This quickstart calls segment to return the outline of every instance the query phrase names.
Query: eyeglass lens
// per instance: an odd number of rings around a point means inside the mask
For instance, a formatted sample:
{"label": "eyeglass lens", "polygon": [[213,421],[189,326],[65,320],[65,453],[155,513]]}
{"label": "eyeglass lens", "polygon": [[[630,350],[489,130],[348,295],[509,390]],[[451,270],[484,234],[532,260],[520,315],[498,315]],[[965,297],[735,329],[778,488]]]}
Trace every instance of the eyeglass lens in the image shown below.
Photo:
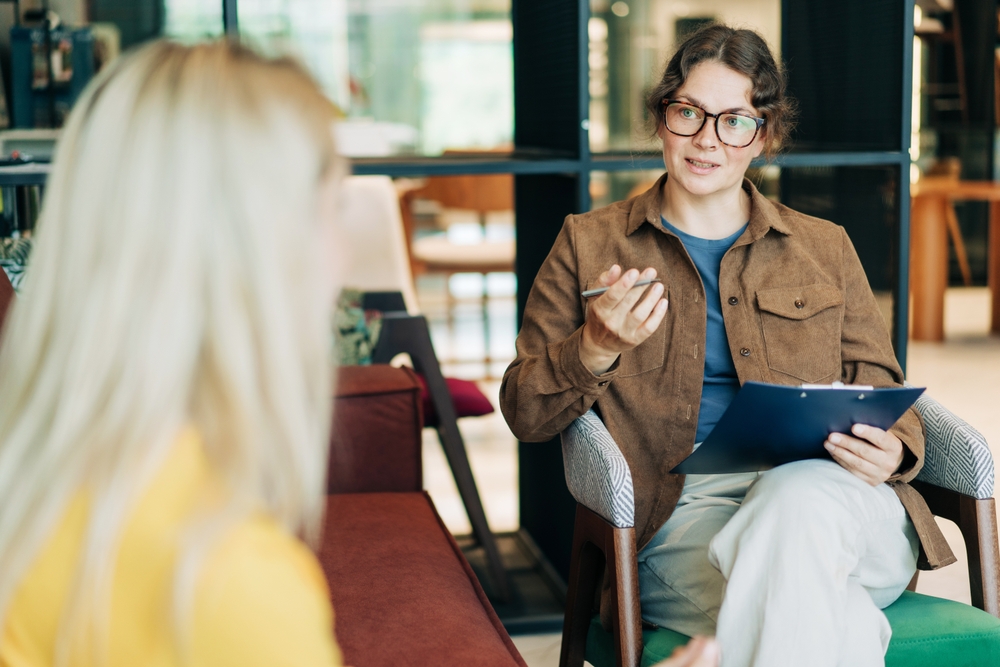
{"label": "eyeglass lens", "polygon": [[[725,113],[718,116],[715,125],[720,141],[734,147],[743,147],[749,145],[754,139],[757,132],[757,124],[753,118],[731,113]],[[700,108],[676,102],[666,105],[665,122],[668,130],[680,136],[693,136],[700,131],[707,117],[705,112]]]}

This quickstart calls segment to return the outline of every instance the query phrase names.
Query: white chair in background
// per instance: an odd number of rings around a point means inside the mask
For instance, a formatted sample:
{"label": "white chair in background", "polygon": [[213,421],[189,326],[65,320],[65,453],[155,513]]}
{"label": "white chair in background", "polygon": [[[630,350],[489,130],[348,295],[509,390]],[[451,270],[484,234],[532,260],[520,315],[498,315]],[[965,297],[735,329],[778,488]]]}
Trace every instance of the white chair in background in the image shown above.
{"label": "white chair in background", "polygon": [[397,191],[391,179],[386,176],[350,176],[343,180],[340,193],[339,210],[339,228],[345,252],[342,260],[345,268],[342,281],[346,286],[364,291],[397,291],[402,293],[408,312],[415,315],[420,312],[413,283],[408,251]]}

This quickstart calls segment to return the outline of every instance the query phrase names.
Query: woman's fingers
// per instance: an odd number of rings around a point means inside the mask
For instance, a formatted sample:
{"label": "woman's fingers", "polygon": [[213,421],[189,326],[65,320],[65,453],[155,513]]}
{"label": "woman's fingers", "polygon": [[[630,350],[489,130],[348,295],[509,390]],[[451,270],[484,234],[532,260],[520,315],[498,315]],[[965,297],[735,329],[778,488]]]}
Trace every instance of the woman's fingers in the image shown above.
{"label": "woman's fingers", "polygon": [[[646,292],[644,289],[634,289],[636,284],[640,280],[653,280],[656,276],[656,269],[648,268],[641,272],[634,268],[623,272],[618,279],[611,284],[606,292],[590,302],[588,308],[588,317],[592,313],[607,323],[610,329],[615,329],[623,325],[627,316]],[[599,277],[599,282],[603,283],[610,279],[621,270],[615,265]]]}
{"label": "woman's fingers", "polygon": [[[618,279],[611,283],[609,290],[596,299],[595,303],[599,302],[604,306],[611,309],[631,310],[642,294],[643,290],[634,290],[635,283],[641,280],[653,280],[656,276],[656,269],[648,268],[641,272],[633,268],[622,273]],[[615,266],[605,274],[601,274],[609,279],[614,275]]]}
{"label": "woman's fingers", "polygon": [[852,434],[857,438],[867,441],[887,454],[891,458],[899,457],[897,465],[902,462],[902,443],[895,434],[877,427],[863,424],[855,424],[852,428]]}
{"label": "woman's fingers", "polygon": [[898,466],[898,462],[893,466],[887,452],[867,441],[852,437],[845,434],[833,433],[827,439],[825,446],[835,461],[851,472],[871,485],[876,486],[886,480]]}
{"label": "woman's fingers", "polygon": [[655,667],[718,667],[720,656],[719,648],[714,638],[694,637],[686,646],[675,649],[670,658],[656,665]]}
{"label": "woman's fingers", "polygon": [[703,640],[690,663],[690,667],[718,667],[721,656],[718,645],[714,639],[710,638],[698,638]]}
{"label": "woman's fingers", "polygon": [[634,335],[639,344],[653,334],[660,325],[668,309],[667,299],[662,298],[663,292],[663,287],[657,284],[652,287],[643,299],[632,312],[632,316],[636,324]]}
{"label": "woman's fingers", "polygon": [[904,454],[902,442],[891,432],[870,425],[856,424],[851,429],[853,435],[834,433],[829,436],[825,445],[833,458],[850,472],[874,486],[884,482],[892,476],[902,463]]}
{"label": "woman's fingers", "polygon": [[[599,277],[599,281],[609,287],[608,291],[588,303],[583,339],[581,343],[581,358],[590,370],[606,368],[620,353],[635,347],[648,338],[662,322],[668,306],[662,297],[664,290],[662,283],[653,283],[648,287],[636,290],[635,283],[639,280],[653,280],[656,276],[656,269],[648,268],[641,272],[633,268],[623,272],[617,264]],[[620,273],[620,277],[609,286],[607,282]]]}
{"label": "woman's fingers", "polygon": [[[605,300],[603,305],[616,314],[622,322],[634,308],[641,298],[648,292],[648,288],[636,288],[636,284],[641,280],[652,280],[656,278],[656,273],[655,269],[648,268],[641,272],[634,269],[627,270],[618,281],[600,298]],[[654,286],[660,283],[653,283]]]}
{"label": "woman's fingers", "polygon": [[[630,296],[622,301],[615,310],[615,319],[619,324],[615,328],[615,333],[624,345],[628,347],[633,347],[640,344],[654,332],[661,322],[666,311],[666,304],[662,297],[664,287],[660,284],[655,283],[637,296]],[[635,300],[639,300],[631,308],[627,306]]]}
{"label": "woman's fingers", "polygon": [[640,300],[631,310],[629,314],[637,330],[649,318],[653,310],[663,293],[664,289],[662,283],[652,283],[640,296]]}

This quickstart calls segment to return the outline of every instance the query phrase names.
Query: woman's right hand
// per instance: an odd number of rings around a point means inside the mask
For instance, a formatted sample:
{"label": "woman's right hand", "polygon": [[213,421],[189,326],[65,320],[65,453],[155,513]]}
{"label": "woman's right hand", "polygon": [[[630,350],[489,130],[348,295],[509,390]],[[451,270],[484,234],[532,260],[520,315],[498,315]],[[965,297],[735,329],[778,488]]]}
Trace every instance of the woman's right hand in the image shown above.
{"label": "woman's right hand", "polygon": [[720,659],[719,647],[714,639],[703,637],[694,637],[686,646],[675,649],[670,658],[653,667],[718,667]]}
{"label": "woman's right hand", "polygon": [[607,292],[589,302],[580,347],[580,357],[583,364],[596,375],[602,374],[610,368],[621,353],[637,346],[647,339],[660,325],[667,310],[668,304],[666,299],[662,298],[664,287],[662,283],[654,283],[644,291],[632,288],[639,279],[652,279],[656,277],[656,270],[648,267],[640,273],[636,268],[623,272],[617,264],[599,276],[598,281],[601,286],[611,287]]}

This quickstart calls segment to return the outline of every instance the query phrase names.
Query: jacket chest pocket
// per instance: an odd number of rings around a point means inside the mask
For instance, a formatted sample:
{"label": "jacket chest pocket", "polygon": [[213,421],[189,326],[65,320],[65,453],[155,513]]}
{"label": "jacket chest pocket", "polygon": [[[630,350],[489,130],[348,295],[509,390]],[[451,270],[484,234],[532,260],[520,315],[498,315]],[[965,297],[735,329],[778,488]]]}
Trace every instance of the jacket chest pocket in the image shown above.
{"label": "jacket chest pocket", "polygon": [[667,323],[664,321],[650,337],[634,348],[621,353],[619,378],[634,376],[662,367],[665,359]]}
{"label": "jacket chest pocket", "polygon": [[841,336],[844,305],[842,293],[833,285],[813,284],[807,286],[757,290],[757,298],[768,364],[771,370],[810,383],[839,378],[841,362]]}

